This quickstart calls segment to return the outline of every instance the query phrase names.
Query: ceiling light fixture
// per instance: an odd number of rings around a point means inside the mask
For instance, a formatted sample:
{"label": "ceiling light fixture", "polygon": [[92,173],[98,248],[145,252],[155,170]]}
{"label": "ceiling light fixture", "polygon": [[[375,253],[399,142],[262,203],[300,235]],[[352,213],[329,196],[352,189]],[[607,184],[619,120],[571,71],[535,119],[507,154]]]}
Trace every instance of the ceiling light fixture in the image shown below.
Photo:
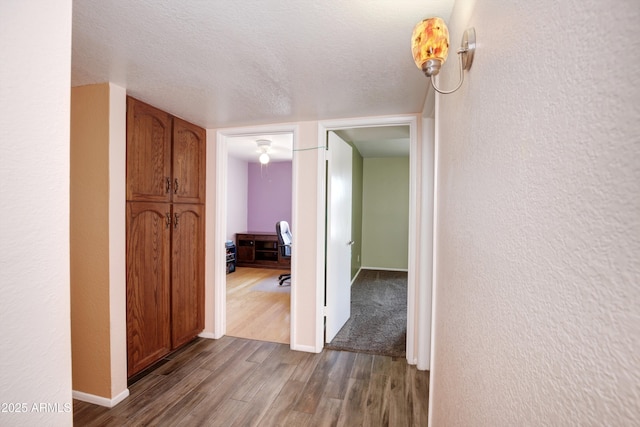
{"label": "ceiling light fixture", "polygon": [[412,36],[412,52],[415,63],[430,79],[433,87],[436,91],[442,94],[449,94],[454,92],[460,88],[464,79],[464,70],[469,70],[473,61],[476,45],[475,28],[469,28],[464,32],[460,48],[457,52],[460,59],[460,81],[458,85],[455,89],[448,91],[444,91],[438,88],[435,83],[434,78],[439,72],[442,64],[446,61],[448,55],[449,45],[449,34],[448,29],[444,21],[441,18],[435,17],[426,19],[417,24],[414,28]]}
{"label": "ceiling light fixture", "polygon": [[269,163],[270,159],[268,152],[271,146],[271,141],[269,140],[257,140],[256,143],[258,147],[258,151],[261,152],[261,153],[258,159],[260,163],[264,165]]}

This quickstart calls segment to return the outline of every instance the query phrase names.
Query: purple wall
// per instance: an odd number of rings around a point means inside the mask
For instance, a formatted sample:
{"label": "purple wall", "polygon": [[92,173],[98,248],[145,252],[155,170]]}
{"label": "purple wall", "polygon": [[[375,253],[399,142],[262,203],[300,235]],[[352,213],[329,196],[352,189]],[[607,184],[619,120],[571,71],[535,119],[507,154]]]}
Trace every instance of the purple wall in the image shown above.
{"label": "purple wall", "polygon": [[292,210],[292,162],[273,162],[263,166],[258,163],[248,163],[248,206],[247,231],[256,232],[275,232],[276,221],[285,220],[291,224]]}

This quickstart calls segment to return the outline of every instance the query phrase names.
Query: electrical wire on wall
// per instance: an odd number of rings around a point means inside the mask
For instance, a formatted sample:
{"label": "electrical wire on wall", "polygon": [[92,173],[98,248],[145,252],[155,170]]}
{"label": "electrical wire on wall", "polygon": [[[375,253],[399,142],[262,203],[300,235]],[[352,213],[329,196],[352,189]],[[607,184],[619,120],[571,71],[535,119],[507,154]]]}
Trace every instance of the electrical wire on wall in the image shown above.
{"label": "electrical wire on wall", "polygon": [[306,151],[322,149],[326,149],[326,146],[322,145],[324,146],[308,147],[309,148],[294,149],[291,151],[295,152],[302,151]]}

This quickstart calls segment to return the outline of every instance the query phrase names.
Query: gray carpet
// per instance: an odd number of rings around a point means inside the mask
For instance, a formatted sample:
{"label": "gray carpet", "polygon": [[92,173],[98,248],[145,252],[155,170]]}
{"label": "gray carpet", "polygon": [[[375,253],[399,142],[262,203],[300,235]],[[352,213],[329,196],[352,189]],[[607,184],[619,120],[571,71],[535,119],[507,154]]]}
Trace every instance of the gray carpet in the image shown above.
{"label": "gray carpet", "polygon": [[351,290],[351,316],[331,343],[327,344],[324,348],[398,357],[405,357],[406,340],[407,306],[407,272],[373,270],[362,270],[353,284]]}

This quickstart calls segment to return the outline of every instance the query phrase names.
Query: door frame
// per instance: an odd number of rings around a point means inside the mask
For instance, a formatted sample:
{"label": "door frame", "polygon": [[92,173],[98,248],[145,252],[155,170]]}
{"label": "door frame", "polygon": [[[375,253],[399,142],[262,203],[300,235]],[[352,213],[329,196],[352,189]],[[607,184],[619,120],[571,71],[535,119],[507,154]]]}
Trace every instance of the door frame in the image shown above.
{"label": "door frame", "polygon": [[[416,343],[416,337],[427,336],[431,335],[430,327],[423,327],[418,316],[426,310],[431,311],[431,307],[425,307],[420,301],[416,301],[417,295],[431,294],[431,281],[417,280],[419,276],[417,258],[419,251],[419,243],[417,233],[419,229],[417,204],[418,200],[418,174],[419,156],[417,140],[418,136],[418,115],[382,117],[359,118],[323,121],[318,122],[318,146],[326,145],[328,131],[367,127],[410,126],[410,186],[409,228],[407,310],[407,325],[406,358],[408,363],[422,365],[421,359],[428,357],[429,349],[417,348]],[[317,309],[318,317],[316,321],[316,343],[322,348],[324,344],[324,289],[317,289],[317,295],[323,296],[317,299]],[[318,181],[324,183],[326,166],[318,170]],[[326,218],[325,212],[318,210],[318,218]],[[321,221],[323,236],[326,231],[324,221]],[[323,197],[326,204],[326,192],[322,191]],[[419,344],[430,340],[418,339]],[[325,203],[319,204],[324,209]]]}
{"label": "door frame", "polygon": [[[228,146],[229,141],[232,137],[287,133],[293,136],[293,150],[297,145],[299,130],[297,125],[270,125],[262,126],[221,129],[216,131],[215,188],[215,221],[213,237],[213,250],[216,255],[214,259],[213,274],[213,338],[218,339],[225,335],[227,327],[226,304],[226,253],[223,249],[226,238],[227,218],[226,204],[227,192]],[[294,275],[292,274],[290,316],[290,347],[294,344],[293,340],[296,321]],[[292,175],[292,218],[296,217],[297,204],[296,183]],[[291,271],[295,273],[296,259],[296,246],[292,246],[291,263]],[[295,236],[297,232],[297,225],[294,221],[291,225],[291,233]],[[295,156],[292,156],[292,170],[295,170]]]}

